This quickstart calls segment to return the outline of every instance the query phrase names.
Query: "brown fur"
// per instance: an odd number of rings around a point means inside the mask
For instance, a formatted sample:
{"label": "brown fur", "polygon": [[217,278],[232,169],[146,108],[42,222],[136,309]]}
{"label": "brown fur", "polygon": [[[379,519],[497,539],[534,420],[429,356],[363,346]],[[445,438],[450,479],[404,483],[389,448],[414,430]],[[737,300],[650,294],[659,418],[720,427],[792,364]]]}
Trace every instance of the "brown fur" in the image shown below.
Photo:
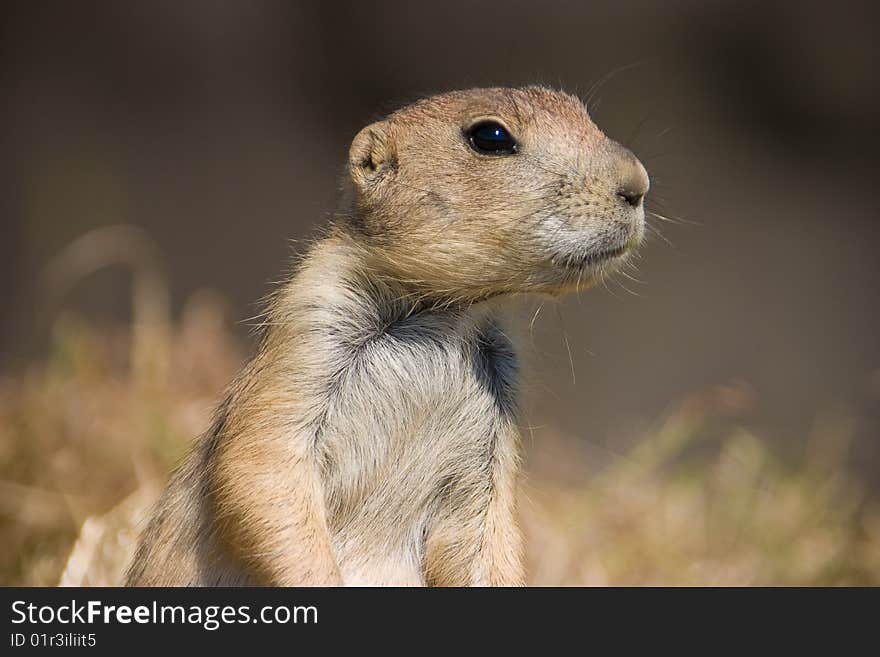
{"label": "brown fur", "polygon": [[[351,146],[344,204],[332,226],[304,257],[291,277],[272,297],[258,352],[231,387],[210,429],[174,475],[143,534],[126,581],[132,585],[329,585],[352,584],[441,585],[521,585],[521,542],[514,505],[518,458],[516,349],[502,307],[516,293],[557,293],[590,285],[641,240],[644,210],[621,201],[621,189],[647,190],[647,176],[634,156],[598,131],[578,98],[543,88],[458,91],[422,100],[359,132]],[[470,149],[464,131],[478,119],[491,117],[502,122],[518,140],[519,152],[509,156],[487,156]]]}

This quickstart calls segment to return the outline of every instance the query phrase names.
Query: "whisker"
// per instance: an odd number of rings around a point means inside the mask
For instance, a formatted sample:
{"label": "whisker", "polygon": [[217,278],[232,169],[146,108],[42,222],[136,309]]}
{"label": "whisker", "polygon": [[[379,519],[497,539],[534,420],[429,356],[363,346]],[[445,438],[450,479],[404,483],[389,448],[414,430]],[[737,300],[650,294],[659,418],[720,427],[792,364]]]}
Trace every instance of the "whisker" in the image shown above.
{"label": "whisker", "polygon": [[674,245],[669,239],[665,237],[659,229],[655,226],[646,223],[646,228],[648,229],[649,233],[658,237],[671,248],[675,249]]}
{"label": "whisker", "polygon": [[672,217],[658,213],[649,209],[648,214],[662,221],[673,224],[684,224],[698,226],[704,225],[700,222],[689,220],[679,217]]}

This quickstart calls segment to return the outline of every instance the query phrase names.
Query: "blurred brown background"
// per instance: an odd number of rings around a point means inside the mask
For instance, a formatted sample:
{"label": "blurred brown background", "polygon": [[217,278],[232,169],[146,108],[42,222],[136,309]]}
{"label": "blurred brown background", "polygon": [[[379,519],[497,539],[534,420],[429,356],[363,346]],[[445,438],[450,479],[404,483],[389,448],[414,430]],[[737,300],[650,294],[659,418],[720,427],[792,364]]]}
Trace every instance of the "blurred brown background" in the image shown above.
{"label": "blurred brown background", "polygon": [[[880,112],[878,12],[874,3],[735,2],[692,0],[661,2],[226,2],[6,2],[2,8],[0,211],[0,369],[13,372],[46,351],[49,331],[40,276],[50,258],[70,241],[97,226],[124,223],[143,227],[156,242],[166,265],[175,314],[195,289],[212,288],[225,297],[241,338],[250,340],[247,319],[259,311],[256,302],[283,271],[294,241],[307,237],[334,209],[337,181],[349,141],[361,126],[416,96],[452,88],[541,82],[592,97],[592,114],[604,132],[630,146],[644,161],[654,180],[648,208],[683,223],[652,221],[663,234],[644,247],[638,281],[617,282],[546,309],[534,326],[538,369],[528,405],[536,449],[544,433],[562,434],[595,463],[621,451],[674,401],[707,386],[735,382],[754,399],[743,422],[762,428],[780,454],[797,453],[827,414],[844,413],[853,427],[848,461],[865,478],[880,485],[880,218],[874,193]],[[131,305],[128,275],[110,268],[79,284],[62,302],[99,322],[128,317]]]}
{"label": "blurred brown background", "polygon": [[[46,335],[33,329],[40,296],[34,282],[50,256],[79,234],[102,224],[133,223],[148,230],[166,259],[176,304],[197,288],[212,287],[230,298],[233,318],[246,319],[284,267],[292,239],[305,238],[334,208],[337,178],[351,137],[361,125],[417,95],[470,85],[548,83],[585,95],[597,81],[595,119],[608,134],[629,144],[645,161],[654,180],[652,210],[697,224],[656,224],[671,244],[655,239],[645,249],[638,283],[624,281],[636,296],[615,285],[567,301],[537,323],[544,395],[535,425],[551,421],[567,433],[601,445],[624,429],[620,422],[653,418],[667,403],[700,386],[742,378],[756,389],[758,417],[792,440],[804,435],[822,407],[841,403],[859,408],[859,462],[878,467],[876,441],[880,417],[880,219],[874,191],[880,110],[878,15],[871,3],[689,2],[506,2],[378,3],[169,1],[145,3],[93,2],[4,3],[2,40],[3,123],[0,362],[6,367],[42,346]],[[78,289],[71,302],[99,314],[127,313],[128,281],[110,270]],[[568,333],[577,380],[573,385],[562,330]]]}

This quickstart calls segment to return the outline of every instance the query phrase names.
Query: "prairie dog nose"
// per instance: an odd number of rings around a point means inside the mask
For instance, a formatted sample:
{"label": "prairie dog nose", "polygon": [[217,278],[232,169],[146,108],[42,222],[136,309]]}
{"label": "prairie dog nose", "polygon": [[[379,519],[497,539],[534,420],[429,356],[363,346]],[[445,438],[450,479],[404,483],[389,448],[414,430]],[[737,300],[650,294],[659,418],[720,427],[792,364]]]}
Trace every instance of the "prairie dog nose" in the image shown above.
{"label": "prairie dog nose", "polygon": [[619,183],[617,195],[633,208],[639,207],[650,186],[649,178],[646,170],[639,160],[628,151],[625,151],[618,166]]}

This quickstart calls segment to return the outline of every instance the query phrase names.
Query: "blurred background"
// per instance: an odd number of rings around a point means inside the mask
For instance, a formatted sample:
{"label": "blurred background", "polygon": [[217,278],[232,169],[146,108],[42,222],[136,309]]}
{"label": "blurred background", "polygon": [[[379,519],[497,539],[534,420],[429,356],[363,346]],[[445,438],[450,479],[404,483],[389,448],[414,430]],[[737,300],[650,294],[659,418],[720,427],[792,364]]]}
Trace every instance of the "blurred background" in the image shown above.
{"label": "blurred background", "polygon": [[637,280],[620,277],[593,291],[544,306],[533,326],[533,365],[523,419],[528,476],[522,497],[533,584],[880,584],[880,219],[874,189],[880,108],[878,9],[874,3],[686,1],[671,2],[227,2],[5,2],[0,10],[0,494],[1,583],[113,583],[140,515],[189,441],[205,427],[215,399],[253,346],[251,318],[295,251],[332,214],[347,145],[360,127],[420,95],[461,87],[542,83],[580,94],[601,129],[636,152],[653,178],[648,207],[655,230],[642,252]]}

